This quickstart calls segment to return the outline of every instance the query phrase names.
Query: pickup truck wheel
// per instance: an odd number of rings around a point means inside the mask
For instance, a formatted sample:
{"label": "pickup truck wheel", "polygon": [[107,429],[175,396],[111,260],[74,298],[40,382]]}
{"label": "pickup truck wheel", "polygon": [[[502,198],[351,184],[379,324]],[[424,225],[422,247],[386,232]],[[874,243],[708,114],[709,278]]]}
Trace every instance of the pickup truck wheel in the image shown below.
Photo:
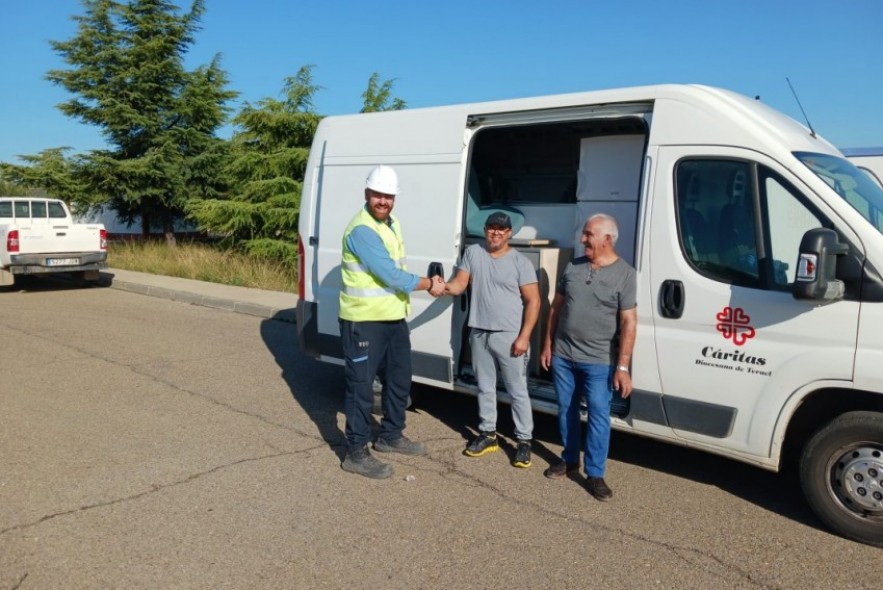
{"label": "pickup truck wheel", "polygon": [[856,541],[883,547],[883,412],[849,412],[834,419],[814,434],[804,448],[800,461],[800,476],[802,488],[808,503],[820,519],[835,532]]}

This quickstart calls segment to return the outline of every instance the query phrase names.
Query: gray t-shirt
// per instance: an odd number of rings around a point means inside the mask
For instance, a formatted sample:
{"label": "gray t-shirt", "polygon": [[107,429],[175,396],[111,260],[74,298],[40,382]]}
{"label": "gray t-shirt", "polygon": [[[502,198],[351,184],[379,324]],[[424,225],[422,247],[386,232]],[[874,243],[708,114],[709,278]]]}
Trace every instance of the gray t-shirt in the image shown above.
{"label": "gray t-shirt", "polygon": [[636,308],[636,270],[620,258],[608,266],[596,269],[590,279],[590,261],[584,256],[569,262],[558,282],[556,292],[565,298],[565,302],[559,313],[554,339],[553,354],[572,361],[612,365],[617,361],[618,347],[619,311]]}
{"label": "gray t-shirt", "polygon": [[529,259],[515,249],[510,249],[505,255],[494,259],[481,244],[473,244],[466,249],[459,268],[469,273],[471,280],[471,292],[469,322],[469,327],[487,330],[519,332],[521,328],[523,315],[523,304],[519,287],[538,282],[537,274]]}

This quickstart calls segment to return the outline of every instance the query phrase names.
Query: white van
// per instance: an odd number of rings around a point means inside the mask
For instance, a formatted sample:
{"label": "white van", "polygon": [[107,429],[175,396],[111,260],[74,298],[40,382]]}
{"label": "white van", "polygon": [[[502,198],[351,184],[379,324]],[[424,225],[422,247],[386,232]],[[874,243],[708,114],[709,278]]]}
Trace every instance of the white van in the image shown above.
{"label": "white van", "polygon": [[[612,417],[613,427],[777,470],[794,450],[808,502],[825,524],[848,538],[883,547],[883,199],[883,191],[829,143],[786,116],[757,101],[726,90],[692,85],[664,85],[326,118],[320,123],[309,158],[300,210],[300,288],[296,322],[302,351],[322,360],[342,364],[337,315],[342,233],[362,204],[365,177],[376,164],[395,166],[402,186],[395,207],[402,224],[410,269],[424,275],[432,262],[441,263],[448,278],[466,245],[481,239],[481,222],[494,207],[518,213],[520,223],[512,241],[536,266],[547,310],[561,266],[582,251],[577,238],[586,217],[599,211],[614,214],[620,225],[619,251],[638,271],[638,333],[632,368],[635,389],[627,409]],[[434,299],[427,293],[414,293],[410,319],[414,380],[448,390],[476,394],[465,337],[467,297]],[[539,411],[556,412],[551,378],[533,360],[530,382],[533,405]],[[540,343],[537,329],[531,352],[537,357]]]}
{"label": "white van", "polygon": [[883,188],[883,147],[878,148],[861,148],[841,149],[842,153],[860,169],[869,175]]}

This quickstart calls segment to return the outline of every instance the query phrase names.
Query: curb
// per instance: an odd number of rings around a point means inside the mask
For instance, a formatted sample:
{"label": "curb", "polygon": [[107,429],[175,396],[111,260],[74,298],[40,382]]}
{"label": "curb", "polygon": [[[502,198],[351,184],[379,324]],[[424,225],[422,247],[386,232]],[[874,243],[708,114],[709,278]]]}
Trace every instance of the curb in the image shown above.
{"label": "curb", "polygon": [[121,280],[102,275],[98,282],[101,286],[113,288],[134,293],[212,308],[235,312],[293,324],[295,323],[296,312],[294,308],[281,309],[254,303],[196,294],[191,292],[166,288]]}

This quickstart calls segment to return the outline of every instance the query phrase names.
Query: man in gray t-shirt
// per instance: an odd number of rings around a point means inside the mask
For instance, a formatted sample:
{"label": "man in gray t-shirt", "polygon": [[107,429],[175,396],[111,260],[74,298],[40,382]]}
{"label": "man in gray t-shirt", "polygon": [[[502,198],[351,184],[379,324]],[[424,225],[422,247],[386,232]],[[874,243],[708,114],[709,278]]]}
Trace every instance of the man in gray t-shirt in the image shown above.
{"label": "man in gray t-shirt", "polygon": [[559,426],[564,447],[560,461],[543,472],[548,478],[558,478],[578,470],[580,454],[580,401],[584,397],[587,404],[587,421],[584,462],[588,490],[596,498],[603,501],[612,498],[612,492],[604,480],[605,465],[609,449],[611,400],[615,389],[623,400],[631,394],[630,362],[635,340],[637,318],[636,305],[636,270],[616,255],[614,247],[619,234],[616,222],[610,215],[597,214],[586,220],[580,240],[585,248],[585,255],[570,262],[558,282],[547,325],[540,362],[544,369],[551,370],[557,398]]}
{"label": "man in gray t-shirt", "polygon": [[527,387],[527,371],[530,336],[539,315],[540,299],[536,270],[525,256],[510,246],[511,220],[505,213],[497,212],[489,216],[485,224],[485,245],[474,244],[467,249],[453,279],[446,284],[445,294],[460,295],[472,283],[469,320],[472,362],[479,388],[479,435],[467,445],[464,455],[476,457],[498,450],[496,429],[497,413],[496,380],[497,366],[510,397],[516,437],[518,441],[514,465],[523,468],[531,465],[532,410]]}

